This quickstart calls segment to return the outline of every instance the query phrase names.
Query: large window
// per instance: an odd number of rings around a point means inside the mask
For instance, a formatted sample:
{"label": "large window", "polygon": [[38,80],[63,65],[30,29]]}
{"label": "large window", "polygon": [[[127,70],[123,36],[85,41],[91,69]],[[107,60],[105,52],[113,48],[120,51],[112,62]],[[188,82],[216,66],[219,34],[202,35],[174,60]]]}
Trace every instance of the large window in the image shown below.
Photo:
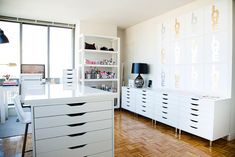
{"label": "large window", "polygon": [[58,78],[62,77],[62,70],[65,69],[72,68],[72,58],[73,56],[71,52],[72,52],[72,33],[73,33],[72,29],[56,28],[50,28],[50,71],[50,77],[54,78]]}
{"label": "large window", "polygon": [[[43,26],[29,25],[23,24],[22,31],[22,64],[45,64],[46,68],[47,66],[47,61],[48,57],[47,56],[48,50],[47,46],[48,44],[47,31],[47,27]],[[46,75],[47,78],[47,69],[45,73]]]}
{"label": "large window", "polygon": [[[0,60],[0,78],[6,74],[10,74],[12,77],[19,78],[20,70],[20,64],[45,64],[45,74],[46,78],[61,78],[63,69],[69,68],[73,68],[73,64],[74,60],[73,56],[74,44],[74,33],[73,28],[65,28],[47,25],[27,24],[15,22],[10,22],[0,21],[0,27],[4,32],[7,36],[10,42],[6,44],[0,44],[0,51],[1,55]],[[9,66],[8,67],[9,63],[16,63],[17,66]]]}
{"label": "large window", "polygon": [[20,33],[20,25],[17,23],[10,22],[6,22],[0,21],[0,27],[4,32],[4,34],[8,37],[9,41],[9,43],[4,44],[0,44],[0,79],[3,75],[10,74],[11,76],[12,77],[19,77],[19,75],[20,69],[19,71],[20,65],[20,51],[19,47]]}

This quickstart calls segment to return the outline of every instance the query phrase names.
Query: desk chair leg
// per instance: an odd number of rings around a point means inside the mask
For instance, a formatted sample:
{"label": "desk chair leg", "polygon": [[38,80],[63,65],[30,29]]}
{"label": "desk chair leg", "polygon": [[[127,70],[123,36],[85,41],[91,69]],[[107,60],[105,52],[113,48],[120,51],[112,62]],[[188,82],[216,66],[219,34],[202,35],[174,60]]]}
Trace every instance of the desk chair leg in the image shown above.
{"label": "desk chair leg", "polygon": [[28,127],[30,123],[26,123],[25,131],[23,144],[22,151],[22,157],[24,157],[25,150],[27,138],[28,131]]}

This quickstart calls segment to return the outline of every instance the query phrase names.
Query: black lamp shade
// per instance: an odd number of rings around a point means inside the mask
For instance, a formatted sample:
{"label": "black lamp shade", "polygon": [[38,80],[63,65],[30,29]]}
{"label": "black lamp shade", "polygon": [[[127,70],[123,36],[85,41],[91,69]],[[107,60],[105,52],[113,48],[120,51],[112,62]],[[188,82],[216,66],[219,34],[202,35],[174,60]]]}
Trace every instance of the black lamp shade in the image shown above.
{"label": "black lamp shade", "polygon": [[9,43],[9,41],[7,37],[5,35],[2,29],[0,29],[0,44],[7,43]]}
{"label": "black lamp shade", "polygon": [[149,69],[148,64],[144,63],[132,63],[132,69],[131,73],[140,74],[148,74],[149,73]]}

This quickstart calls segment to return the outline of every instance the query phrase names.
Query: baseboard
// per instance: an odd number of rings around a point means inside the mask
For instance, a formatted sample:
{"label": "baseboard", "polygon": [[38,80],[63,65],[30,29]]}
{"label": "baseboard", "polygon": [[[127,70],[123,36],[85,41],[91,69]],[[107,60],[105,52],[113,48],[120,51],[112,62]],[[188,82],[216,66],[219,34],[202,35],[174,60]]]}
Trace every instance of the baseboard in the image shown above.
{"label": "baseboard", "polygon": [[230,133],[227,139],[229,141],[231,141],[235,139],[235,133]]}

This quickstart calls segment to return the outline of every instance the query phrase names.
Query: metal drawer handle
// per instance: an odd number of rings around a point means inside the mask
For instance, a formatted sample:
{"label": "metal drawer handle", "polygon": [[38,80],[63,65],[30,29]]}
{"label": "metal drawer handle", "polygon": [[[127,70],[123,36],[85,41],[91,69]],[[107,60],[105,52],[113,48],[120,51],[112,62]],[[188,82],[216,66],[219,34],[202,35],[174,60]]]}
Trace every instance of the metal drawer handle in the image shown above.
{"label": "metal drawer handle", "polygon": [[84,133],[80,133],[68,135],[70,137],[80,136],[86,134],[88,132],[82,132]]}
{"label": "metal drawer handle", "polygon": [[163,93],[164,96],[168,96],[168,94]]}
{"label": "metal drawer handle", "polygon": [[196,111],[200,111],[197,109],[191,108],[191,110]]}
{"label": "metal drawer handle", "polygon": [[127,103],[130,103],[128,100]]}
{"label": "metal drawer handle", "polygon": [[167,114],[167,112],[162,111],[162,113]]}
{"label": "metal drawer handle", "polygon": [[67,104],[69,106],[81,106],[85,104],[87,102],[82,102],[84,103],[79,103]]}
{"label": "metal drawer handle", "polygon": [[146,101],[141,101],[144,103],[146,103]]}
{"label": "metal drawer handle", "polygon": [[70,83],[74,83],[72,82],[66,82],[69,84]]}
{"label": "metal drawer handle", "polygon": [[67,77],[67,79],[74,79],[71,77]]}
{"label": "metal drawer handle", "polygon": [[168,98],[163,98],[164,100],[168,100]]}
{"label": "metal drawer handle", "polygon": [[141,90],[144,92],[146,92],[146,90]]}
{"label": "metal drawer handle", "polygon": [[129,107],[130,107],[130,105],[126,105]]}
{"label": "metal drawer handle", "polygon": [[199,104],[191,103],[191,105],[195,106],[199,106]]}
{"label": "metal drawer handle", "polygon": [[167,108],[169,107],[163,106],[161,107],[166,108]]}
{"label": "metal drawer handle", "polygon": [[127,96],[130,96],[130,94],[127,94]]}
{"label": "metal drawer handle", "polygon": [[143,110],[141,111],[145,112],[147,111]]}
{"label": "metal drawer handle", "polygon": [[70,124],[66,126],[72,127],[81,126],[87,123],[85,122],[83,123],[71,124]]}
{"label": "metal drawer handle", "polygon": [[130,97],[127,97],[127,99],[130,99]]}
{"label": "metal drawer handle", "polygon": [[144,96],[146,96],[146,94],[141,94]]}
{"label": "metal drawer handle", "polygon": [[191,126],[190,127],[194,129],[199,129],[197,127]]}
{"label": "metal drawer handle", "polygon": [[142,97],[142,99],[147,99],[144,97]]}
{"label": "metal drawer handle", "polygon": [[130,91],[127,91],[127,93],[130,93]]}
{"label": "metal drawer handle", "polygon": [[167,119],[167,118],[162,116],[163,119]]}
{"label": "metal drawer handle", "polygon": [[195,116],[199,116],[196,114],[191,113],[191,115]]}
{"label": "metal drawer handle", "polygon": [[193,100],[199,101],[198,100],[200,99],[194,98],[190,98]]}
{"label": "metal drawer handle", "polygon": [[190,119],[190,121],[197,123],[198,123],[198,121]]}
{"label": "metal drawer handle", "polygon": [[161,102],[164,104],[169,104],[166,102]]}
{"label": "metal drawer handle", "polygon": [[76,149],[81,148],[87,145],[85,144],[83,145],[76,146],[70,147],[68,148],[70,149]]}
{"label": "metal drawer handle", "polygon": [[80,113],[68,114],[66,115],[70,117],[81,116],[87,113],[85,111],[84,113]]}
{"label": "metal drawer handle", "polygon": [[142,107],[147,107],[144,105],[142,105]]}

